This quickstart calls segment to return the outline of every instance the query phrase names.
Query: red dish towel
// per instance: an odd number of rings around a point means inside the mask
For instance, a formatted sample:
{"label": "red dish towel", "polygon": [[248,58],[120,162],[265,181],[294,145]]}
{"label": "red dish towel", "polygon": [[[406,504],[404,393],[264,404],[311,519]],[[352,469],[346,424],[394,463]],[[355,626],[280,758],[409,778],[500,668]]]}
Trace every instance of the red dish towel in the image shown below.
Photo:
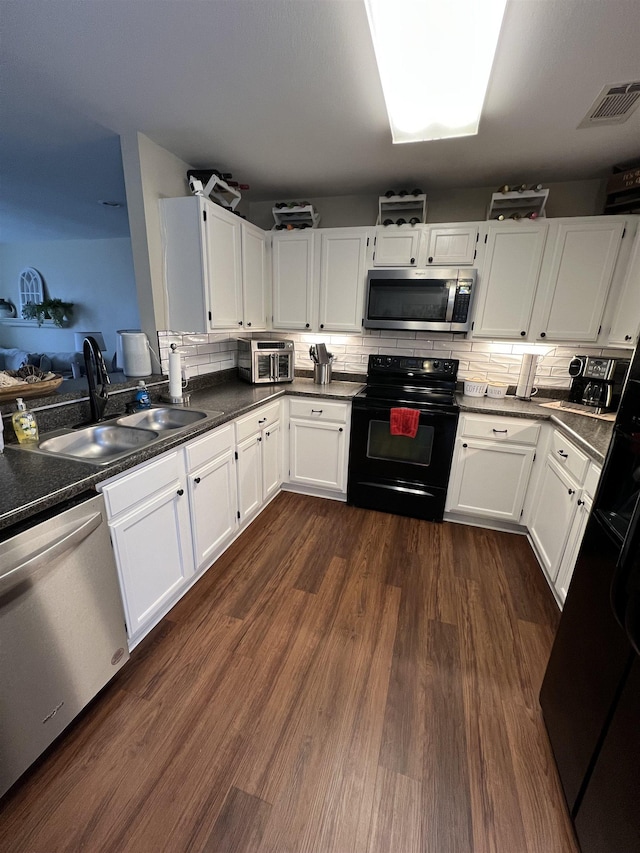
{"label": "red dish towel", "polygon": [[419,422],[420,412],[417,410],[406,408],[392,408],[390,416],[390,435],[405,436],[413,439],[417,434]]}

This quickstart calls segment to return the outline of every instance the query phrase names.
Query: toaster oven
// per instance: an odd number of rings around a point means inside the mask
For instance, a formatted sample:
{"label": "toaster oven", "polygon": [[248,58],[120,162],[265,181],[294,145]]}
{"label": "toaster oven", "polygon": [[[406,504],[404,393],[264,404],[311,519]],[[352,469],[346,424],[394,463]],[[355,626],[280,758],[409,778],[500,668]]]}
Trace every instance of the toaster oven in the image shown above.
{"label": "toaster oven", "polygon": [[260,383],[291,382],[294,378],[294,344],[292,340],[264,340],[239,338],[238,343],[238,367],[239,377],[245,381],[255,384]]}

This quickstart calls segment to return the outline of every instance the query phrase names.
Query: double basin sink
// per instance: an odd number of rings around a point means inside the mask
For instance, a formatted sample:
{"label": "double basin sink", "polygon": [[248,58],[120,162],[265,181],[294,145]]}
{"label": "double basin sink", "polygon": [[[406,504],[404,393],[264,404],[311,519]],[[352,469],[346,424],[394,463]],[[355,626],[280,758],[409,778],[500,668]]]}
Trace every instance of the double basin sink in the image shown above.
{"label": "double basin sink", "polygon": [[88,462],[98,465],[105,465],[126,456],[206,418],[213,418],[224,414],[219,411],[202,411],[169,407],[157,407],[127,415],[118,416],[107,422],[80,428],[60,430],[42,438],[38,443],[19,445],[21,449]]}

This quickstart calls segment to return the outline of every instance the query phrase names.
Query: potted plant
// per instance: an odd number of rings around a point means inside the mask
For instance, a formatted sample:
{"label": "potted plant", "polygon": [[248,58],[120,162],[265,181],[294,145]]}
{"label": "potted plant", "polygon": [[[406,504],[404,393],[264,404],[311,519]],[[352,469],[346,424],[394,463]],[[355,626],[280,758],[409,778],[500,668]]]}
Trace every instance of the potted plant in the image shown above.
{"label": "potted plant", "polygon": [[22,310],[23,319],[35,319],[40,327],[45,320],[52,319],[55,326],[62,328],[68,326],[72,318],[74,304],[69,302],[65,302],[57,298],[45,298],[42,302],[36,303],[27,303]]}

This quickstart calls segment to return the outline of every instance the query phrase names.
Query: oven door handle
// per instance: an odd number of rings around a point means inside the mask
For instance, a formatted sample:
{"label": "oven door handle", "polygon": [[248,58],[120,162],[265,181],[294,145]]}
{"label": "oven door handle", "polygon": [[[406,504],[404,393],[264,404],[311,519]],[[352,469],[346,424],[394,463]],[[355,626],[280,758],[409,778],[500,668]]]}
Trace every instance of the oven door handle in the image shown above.
{"label": "oven door handle", "polygon": [[448,300],[445,319],[447,323],[451,323],[453,319],[457,289],[458,284],[457,280],[452,280],[447,282],[449,292],[448,296]]}

